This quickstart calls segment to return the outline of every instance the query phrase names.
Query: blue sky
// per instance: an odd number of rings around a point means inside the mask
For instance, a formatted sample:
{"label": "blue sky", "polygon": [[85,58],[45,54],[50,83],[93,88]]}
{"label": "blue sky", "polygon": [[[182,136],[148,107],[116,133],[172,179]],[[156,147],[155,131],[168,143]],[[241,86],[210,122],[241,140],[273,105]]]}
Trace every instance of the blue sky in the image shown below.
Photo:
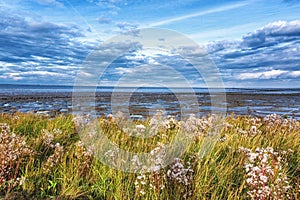
{"label": "blue sky", "polygon": [[[294,0],[253,0],[245,1],[231,0],[227,1],[221,0],[210,1],[204,0],[175,0],[171,1],[157,0],[77,0],[0,0],[0,84],[37,84],[72,85],[82,64],[90,53],[105,41],[112,37],[135,29],[152,27],[157,28],[164,28],[176,31],[192,39],[205,49],[218,68],[224,83],[226,87],[300,87],[300,1]],[[168,64],[181,73],[195,86],[205,86],[202,79],[195,76],[195,72],[189,65],[173,55],[160,54],[159,58],[153,53],[149,53],[141,51],[129,55],[125,55],[113,63],[103,78],[102,83],[106,85],[111,85],[125,74],[130,72],[139,65],[159,62],[164,60],[164,64]],[[156,74],[162,73],[157,70]],[[145,69],[143,73],[148,73]],[[156,73],[151,73],[152,77]]]}

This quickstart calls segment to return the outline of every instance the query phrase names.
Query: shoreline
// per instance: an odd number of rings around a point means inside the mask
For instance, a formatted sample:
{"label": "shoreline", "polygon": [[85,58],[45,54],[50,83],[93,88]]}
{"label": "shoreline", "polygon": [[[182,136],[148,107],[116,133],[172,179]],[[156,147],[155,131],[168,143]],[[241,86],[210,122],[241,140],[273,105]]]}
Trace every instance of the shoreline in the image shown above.
{"label": "shoreline", "polygon": [[[300,94],[296,93],[286,94],[264,94],[230,92],[226,94],[226,105],[228,114],[233,113],[239,115],[261,115],[272,114],[274,113],[300,119]],[[30,112],[50,114],[53,116],[61,114],[68,114],[72,113],[72,92],[38,92],[34,93],[21,95],[8,94],[0,96],[0,113]],[[161,92],[156,93],[150,92],[138,92],[131,95],[128,93],[114,93],[116,100],[123,102],[123,95],[130,96],[130,100],[129,109],[132,114],[145,116],[152,108],[154,104],[158,105],[170,115],[177,115],[180,111],[180,102],[178,102],[176,95],[183,95],[188,97],[189,93],[181,93],[175,95],[171,93]],[[100,115],[107,115],[111,113],[111,98],[112,92],[96,92],[95,99],[96,112]],[[209,93],[196,93],[198,100],[200,115],[206,114],[211,112],[210,95]],[[84,97],[87,93],[82,93]]]}

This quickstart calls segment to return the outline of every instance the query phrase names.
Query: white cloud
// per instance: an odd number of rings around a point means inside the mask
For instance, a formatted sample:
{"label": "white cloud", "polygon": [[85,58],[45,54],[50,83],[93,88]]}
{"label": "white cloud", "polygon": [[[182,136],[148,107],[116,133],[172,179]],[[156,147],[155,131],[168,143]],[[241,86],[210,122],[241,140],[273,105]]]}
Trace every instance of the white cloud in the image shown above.
{"label": "white cloud", "polygon": [[100,7],[102,9],[106,9],[110,10],[110,14],[117,14],[117,13],[120,9],[120,7],[122,4],[126,4],[127,3],[123,1],[125,0],[87,0],[88,2],[93,3]]}
{"label": "white cloud", "polygon": [[293,71],[289,73],[290,76],[294,78],[296,78],[300,77],[300,71]]}
{"label": "white cloud", "polygon": [[141,74],[146,73],[152,72],[154,71],[152,70],[156,68],[151,68],[153,66],[149,65],[145,65],[142,67],[127,68],[119,67],[115,68],[116,71],[115,74],[121,74],[119,75],[128,74],[132,74],[137,76],[137,79]]}
{"label": "white cloud", "polygon": [[300,20],[289,21],[278,21],[270,23],[263,27],[253,32],[249,33],[243,37],[243,45],[249,47],[260,47],[276,45],[279,42],[285,41],[288,38],[292,36],[300,36]]}
{"label": "white cloud", "polygon": [[260,31],[265,32],[266,35],[275,36],[280,36],[285,35],[283,36],[290,35],[299,35],[300,31],[300,20],[297,20],[293,21],[289,21],[291,22],[285,21],[278,21],[271,23],[267,24],[266,26],[261,29],[258,30],[258,32]]}
{"label": "white cloud", "polygon": [[270,23],[248,34],[239,40],[228,40],[213,42],[206,46],[210,55],[222,73],[222,76],[225,83],[240,80],[245,80],[238,85],[248,82],[248,87],[259,86],[268,87],[274,81],[284,80],[287,85],[296,86],[300,76],[300,28],[300,20],[296,20],[294,21],[278,21]]}
{"label": "white cloud", "polygon": [[115,67],[116,73],[117,74],[121,74],[122,75],[123,74],[130,73],[134,72],[134,68],[129,68],[117,67],[116,69]]}
{"label": "white cloud", "polygon": [[133,23],[125,22],[118,22],[114,24],[123,32],[125,32],[133,30],[138,28],[138,25]]}
{"label": "white cloud", "polygon": [[56,0],[36,0],[36,2],[42,5],[47,5],[54,6],[62,8],[64,7],[64,4]]}
{"label": "white cloud", "polygon": [[9,73],[8,72],[9,76],[13,76],[18,77],[26,75],[34,75],[49,76],[58,76],[62,77],[66,76],[66,74],[57,72],[41,71],[29,71],[25,72],[19,72]]}
{"label": "white cloud", "polygon": [[258,79],[263,80],[281,78],[279,77],[286,78],[293,78],[300,77],[300,71],[292,71],[292,72],[281,70],[271,70],[269,71],[259,72],[243,73],[239,74],[236,78],[236,79],[241,80]]}

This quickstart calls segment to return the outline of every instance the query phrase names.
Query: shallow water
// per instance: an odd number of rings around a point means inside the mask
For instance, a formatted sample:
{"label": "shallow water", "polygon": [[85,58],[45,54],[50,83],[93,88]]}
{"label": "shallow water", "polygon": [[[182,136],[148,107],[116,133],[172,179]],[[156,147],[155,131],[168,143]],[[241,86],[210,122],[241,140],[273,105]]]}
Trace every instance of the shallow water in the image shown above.
{"label": "shallow water", "polygon": [[[152,114],[158,109],[163,110],[168,114],[180,117],[182,113],[197,112],[198,115],[204,115],[216,111],[222,110],[222,107],[211,106],[210,94],[206,88],[194,88],[198,101],[198,106],[191,100],[191,96],[190,90],[176,88],[172,91],[166,88],[142,88],[135,90],[133,94],[128,93],[133,91],[132,88],[118,88],[117,96],[113,87],[109,87],[97,88],[96,93],[95,102],[84,101],[85,106],[81,103],[76,106],[76,104],[72,105],[72,98],[73,86],[37,86],[15,85],[0,85],[0,113],[28,112],[33,112],[53,116],[58,114],[65,113],[84,112],[88,113],[90,110],[95,108],[95,114],[100,116],[109,114],[117,110],[128,110],[129,114],[141,115],[145,117]],[[237,89],[231,88],[226,90],[226,101],[222,104],[227,106],[227,113],[234,113],[240,115],[264,115],[274,113],[300,119],[300,89]],[[79,91],[84,92],[88,92],[91,88],[84,87]],[[179,102],[177,98],[183,96],[184,102]],[[129,104],[124,98],[130,96]],[[111,97],[111,93],[115,93],[112,101]],[[171,92],[176,91],[176,96]],[[195,106],[199,109],[194,110]]]}

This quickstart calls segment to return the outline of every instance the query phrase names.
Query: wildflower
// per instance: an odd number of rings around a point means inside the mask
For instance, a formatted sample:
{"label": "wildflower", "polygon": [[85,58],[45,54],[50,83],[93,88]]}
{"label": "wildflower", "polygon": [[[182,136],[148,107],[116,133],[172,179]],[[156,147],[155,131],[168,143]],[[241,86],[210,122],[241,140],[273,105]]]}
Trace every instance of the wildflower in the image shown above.
{"label": "wildflower", "polygon": [[189,165],[186,167],[185,167],[181,159],[175,157],[174,162],[168,170],[167,173],[168,180],[171,185],[175,185],[181,192],[181,194],[185,199],[192,195],[192,191],[190,187],[190,186],[192,183],[193,179],[193,175],[194,171],[193,170],[190,166],[188,162],[187,164]]}
{"label": "wildflower", "polygon": [[237,133],[243,134],[247,134],[247,131],[244,130],[240,128],[239,127],[237,131],[239,132]]}
{"label": "wildflower", "polygon": [[58,142],[55,146],[54,153],[47,159],[45,164],[44,164],[43,168],[45,172],[49,172],[56,164],[60,162],[63,155],[64,150],[63,146],[61,146]]}
{"label": "wildflower", "polygon": [[91,122],[91,117],[88,115],[78,115],[74,117],[73,120],[76,127],[77,128],[81,128],[83,127],[90,122]]}
{"label": "wildflower", "polygon": [[270,114],[272,115],[266,115],[264,118],[264,122],[265,122],[269,125],[280,124],[282,121],[282,117],[280,115],[274,114]]}
{"label": "wildflower", "polygon": [[257,127],[254,125],[250,127],[249,134],[254,135],[257,133]]}
{"label": "wildflower", "polygon": [[132,162],[133,169],[135,172],[139,170],[139,168],[140,170],[142,165],[137,155],[134,155],[132,159],[131,160],[131,164]]}
{"label": "wildflower", "polygon": [[142,190],[141,189],[140,194],[145,195],[146,194],[144,190]]}
{"label": "wildflower", "polygon": [[185,168],[182,162],[179,158],[175,158],[174,164],[171,167],[167,172],[167,175],[170,180],[174,182],[180,183],[186,186],[190,185],[192,180],[192,176],[193,170],[190,168]]}
{"label": "wildflower", "polygon": [[126,119],[123,112],[119,111],[115,114],[114,120],[116,123],[121,129],[125,127],[128,121]]}
{"label": "wildflower", "polygon": [[114,166],[118,166],[117,161],[118,163],[117,157],[118,159],[119,149],[117,148],[113,149],[111,149],[104,153],[104,157],[110,164]]}
{"label": "wildflower", "polygon": [[145,174],[141,174],[137,176],[135,182],[134,181],[135,187],[139,195],[143,195],[145,194],[145,190],[147,181],[147,176]]}
{"label": "wildflower", "polygon": [[75,156],[76,156],[80,164],[79,169],[81,175],[82,175],[86,174],[91,166],[92,162],[93,154],[92,147],[85,148],[84,143],[81,141],[79,141],[76,146],[77,146],[76,153],[75,151]]}
{"label": "wildflower", "polygon": [[150,162],[152,163],[153,167],[149,169],[151,170],[149,171],[157,171],[161,169],[161,167],[163,164],[164,159],[165,155],[166,151],[165,153],[166,148],[164,144],[160,143],[159,144],[158,142],[157,147],[150,151],[151,158]]}
{"label": "wildflower", "polygon": [[257,153],[250,153],[248,154],[248,158],[250,162],[250,163],[254,162],[254,161],[257,157]]}
{"label": "wildflower", "polygon": [[[19,169],[19,163],[28,156],[33,154],[33,151],[27,147],[26,143],[26,139],[14,133],[11,133],[10,127],[6,124],[0,123],[0,179],[0,185],[5,182],[7,182],[9,187],[14,187],[18,181],[23,180],[18,177]],[[15,173],[10,173],[13,172]]]}
{"label": "wildflower", "polygon": [[145,129],[146,129],[144,125],[140,124],[138,126],[137,124],[133,132],[135,132],[137,136],[141,136],[145,131]]}
{"label": "wildflower", "polygon": [[42,140],[46,146],[48,146],[52,148],[55,146],[52,144],[52,143],[54,139],[54,135],[49,132],[48,130],[44,129],[42,129]]}
{"label": "wildflower", "polygon": [[59,129],[53,129],[53,133],[56,135],[61,135],[62,133],[63,132]]}
{"label": "wildflower", "polygon": [[[281,199],[288,198],[288,194],[287,192],[290,188],[288,181],[287,176],[284,175],[282,168],[284,161],[277,151],[276,153],[272,147],[262,148],[256,148],[255,153],[248,149],[241,147],[239,149],[247,155],[248,160],[245,164],[245,170],[247,174],[247,178],[246,181],[248,189],[247,193],[251,199]],[[283,151],[283,154],[287,153]]]}
{"label": "wildflower", "polygon": [[150,129],[150,135],[156,135],[164,126],[162,122],[165,120],[164,116],[164,112],[160,110],[155,113],[157,114],[153,114],[155,115],[150,119],[149,123]]}
{"label": "wildflower", "polygon": [[112,114],[108,114],[107,117],[107,118],[109,121],[113,121],[115,119],[113,115]]}
{"label": "wildflower", "polygon": [[196,118],[194,114],[193,114],[185,121],[180,121],[179,124],[180,128],[182,129],[186,136],[190,136],[199,137],[205,133],[208,128],[213,127],[213,121],[215,120],[215,116],[213,115],[207,118]]}
{"label": "wildflower", "polygon": [[264,175],[262,175],[261,177],[260,175],[260,180],[265,183],[267,183],[268,179],[268,177]]}
{"label": "wildflower", "polygon": [[19,180],[19,184],[20,186],[24,184],[26,180],[26,179],[23,175]]}

